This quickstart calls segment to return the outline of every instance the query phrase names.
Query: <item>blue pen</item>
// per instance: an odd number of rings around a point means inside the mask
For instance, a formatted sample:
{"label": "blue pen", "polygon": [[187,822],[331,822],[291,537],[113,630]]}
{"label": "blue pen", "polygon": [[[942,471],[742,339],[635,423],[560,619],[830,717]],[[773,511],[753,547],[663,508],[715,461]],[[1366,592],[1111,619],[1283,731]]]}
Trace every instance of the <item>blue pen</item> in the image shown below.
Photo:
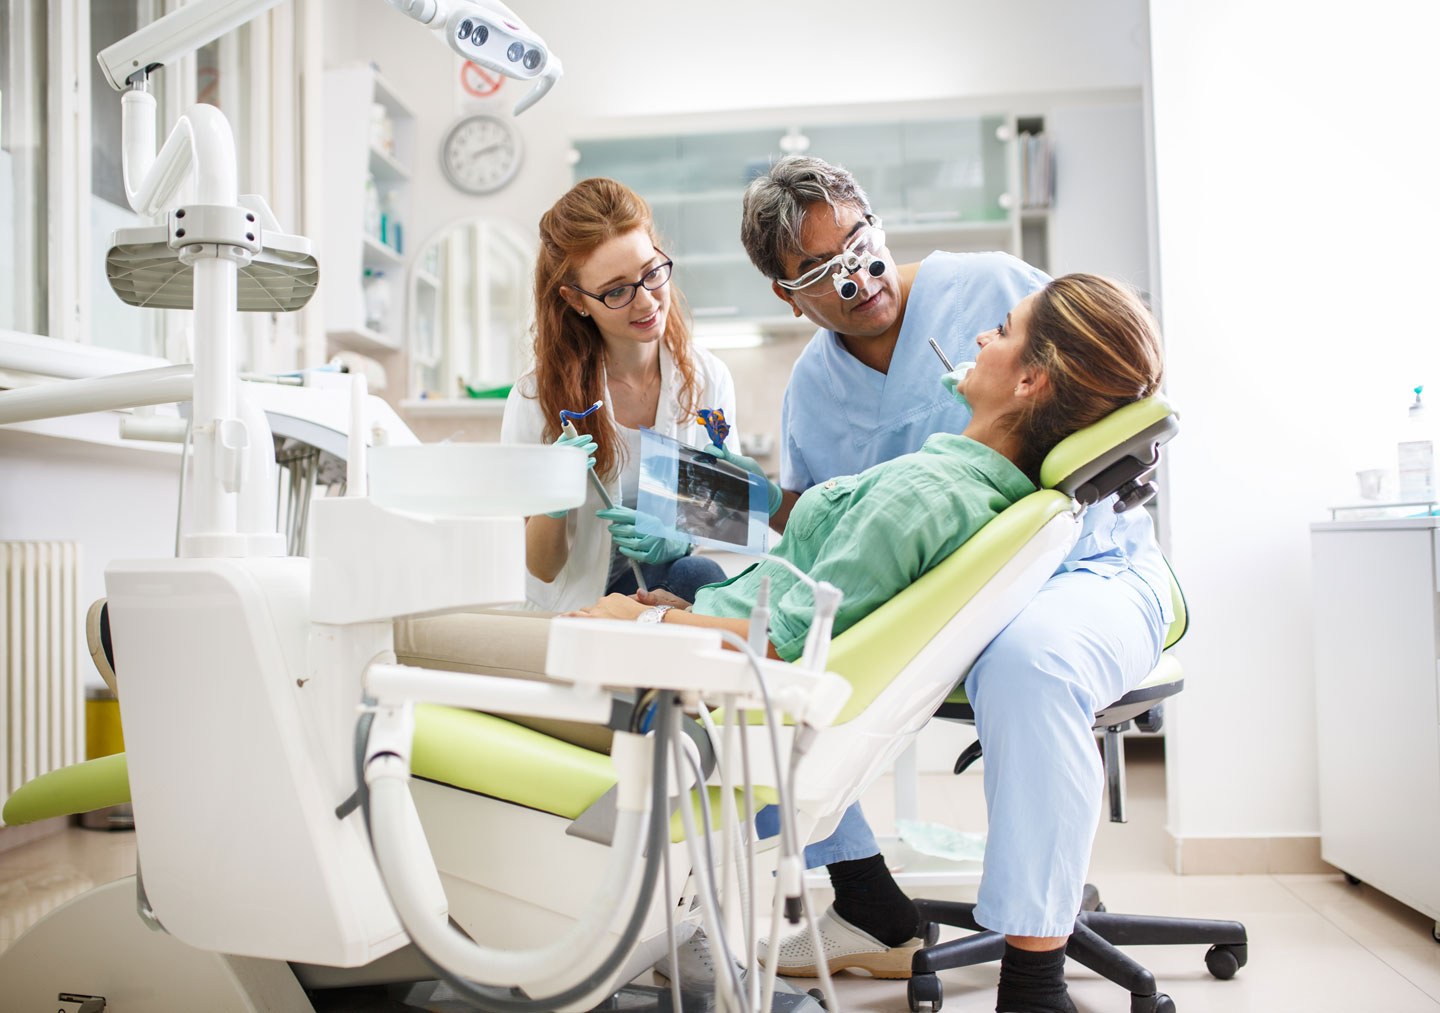
{"label": "blue pen", "polygon": [[[604,405],[603,400],[598,400],[583,412],[560,411],[560,418],[562,431],[566,437],[576,438],[580,435],[573,424],[573,420],[586,418]],[[592,484],[599,496],[605,509],[613,509],[614,504],[593,468],[588,468],[587,473]],[[629,560],[639,590],[648,591],[637,560]]]}

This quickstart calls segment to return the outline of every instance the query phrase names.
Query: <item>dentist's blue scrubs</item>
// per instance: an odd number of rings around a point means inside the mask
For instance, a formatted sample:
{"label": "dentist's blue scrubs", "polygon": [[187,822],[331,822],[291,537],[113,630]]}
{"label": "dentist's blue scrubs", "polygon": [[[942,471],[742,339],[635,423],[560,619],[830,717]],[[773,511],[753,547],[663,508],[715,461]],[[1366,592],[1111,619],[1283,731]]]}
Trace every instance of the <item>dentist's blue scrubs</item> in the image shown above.
{"label": "dentist's blue scrubs", "polygon": [[[1034,599],[980,656],[965,681],[983,751],[989,829],[976,920],[985,927],[1011,935],[1054,937],[1069,935],[1079,908],[1103,791],[1103,772],[1091,729],[1095,712],[1144,680],[1159,659],[1171,611],[1168,573],[1144,509],[1115,514],[1108,500],[1089,508],[1075,549]],[[935,432],[961,433],[971,416],[938,382],[944,370],[927,341],[933,337],[954,364],[976,358],[976,336],[1000,324],[1015,304],[1050,281],[1047,276],[1006,253],[934,254],[923,260],[907,300],[903,324],[888,373],[881,374],[858,361],[829,330],[818,330],[796,363],[785,394],[780,486],[795,492],[918,449]],[[880,849],[858,806],[850,807],[831,837],[805,848],[808,867],[876,855]]]}

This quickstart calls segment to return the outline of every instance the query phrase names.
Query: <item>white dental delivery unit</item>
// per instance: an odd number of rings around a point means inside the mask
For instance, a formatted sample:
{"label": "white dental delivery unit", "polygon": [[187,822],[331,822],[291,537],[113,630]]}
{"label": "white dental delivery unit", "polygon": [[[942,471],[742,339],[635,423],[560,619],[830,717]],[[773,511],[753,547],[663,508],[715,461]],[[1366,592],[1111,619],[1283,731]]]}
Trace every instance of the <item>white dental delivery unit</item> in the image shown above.
{"label": "white dental delivery unit", "polygon": [[[241,382],[233,353],[237,312],[302,308],[318,286],[318,265],[306,238],[285,234],[261,197],[238,194],[231,126],[214,106],[190,108],[158,149],[149,75],[282,0],[197,0],[99,54],[104,74],[123,95],[123,179],[132,208],[159,223],[117,232],[106,260],[112,287],[127,302],[195,312],[194,364],[0,393],[0,424],[59,415],[189,402],[183,464],[191,469],[176,558],[117,561],[107,568],[108,617],[128,753],[102,770],[134,803],[140,871],[53,911],[0,958],[0,989],[8,1009],[54,1009],[57,1000],[91,1010],[311,1010],[315,990],[443,978],[478,1009],[583,1010],[602,1002],[672,946],[682,923],[703,919],[720,940],[723,909],[697,821],[710,828],[711,773],[715,774],[728,897],[739,892],[741,859],[740,763],[701,753],[680,730],[681,706],[765,711],[767,726],[726,725],[730,742],[753,743],[786,814],[781,880],[796,919],[802,905],[798,848],[818,820],[837,815],[813,800],[798,830],[784,763],[778,745],[784,712],[810,737],[835,719],[851,690],[823,666],[837,594],[827,597],[802,664],[781,665],[756,657],[751,643],[723,651],[721,633],[558,621],[551,631],[554,684],[421,669],[395,664],[394,620],[520,601],[524,595],[523,517],[585,501],[584,455],[570,447],[420,444],[356,376],[341,394],[331,378],[307,374],[297,387]],[[514,78],[539,81],[516,111],[539,100],[561,75],[559,58],[501,2],[389,1],[412,18],[443,33],[454,51]],[[614,728],[611,754],[590,753],[506,722],[494,714],[557,716]],[[817,1009],[809,995],[773,995],[774,974],[744,984],[723,974],[715,986],[720,1009]],[[447,753],[501,744],[474,765],[483,784],[419,780],[437,761],[420,755],[444,725]],[[278,530],[276,448],[304,447],[289,463],[292,495],[288,539]],[[542,800],[535,786],[587,780],[592,797]],[[311,488],[344,460],[344,493],[308,501]],[[624,720],[611,691],[647,687]],[[64,769],[20,789],[34,797],[73,776]],[[764,871],[749,855],[746,913]],[[465,744],[453,727],[482,731]],[[746,931],[751,967],[758,930]]]}

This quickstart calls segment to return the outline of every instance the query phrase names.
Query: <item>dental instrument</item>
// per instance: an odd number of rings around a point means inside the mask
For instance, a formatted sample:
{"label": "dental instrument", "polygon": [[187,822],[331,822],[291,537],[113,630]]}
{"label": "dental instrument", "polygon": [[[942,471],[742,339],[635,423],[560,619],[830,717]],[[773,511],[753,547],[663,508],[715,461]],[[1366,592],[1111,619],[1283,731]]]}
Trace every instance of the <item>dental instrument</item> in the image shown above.
{"label": "dental instrument", "polygon": [[975,362],[963,362],[957,367],[952,365],[934,338],[930,338],[929,343],[941,361],[947,371],[941,378],[941,384],[952,396],[963,405],[968,405],[963,396],[958,389],[961,382],[975,366]]}
{"label": "dental instrument", "polygon": [[703,424],[712,442],[717,448],[724,449],[724,441],[732,429],[725,419],[723,411],[719,409],[702,409],[697,412],[697,420]]}
{"label": "dental instrument", "polygon": [[955,369],[933,336],[928,342],[939,358],[948,373]]}
{"label": "dental instrument", "polygon": [[[564,410],[560,411],[562,433],[572,439],[577,439],[581,436],[572,421],[576,419],[584,419],[603,406],[603,400],[598,400],[587,409],[581,412],[575,412]],[[591,467],[588,471],[590,483],[597,493],[605,509],[613,509],[615,504],[606,491],[603,483]],[[637,583],[638,590],[649,592],[643,576],[639,563],[632,558],[629,563]]]}

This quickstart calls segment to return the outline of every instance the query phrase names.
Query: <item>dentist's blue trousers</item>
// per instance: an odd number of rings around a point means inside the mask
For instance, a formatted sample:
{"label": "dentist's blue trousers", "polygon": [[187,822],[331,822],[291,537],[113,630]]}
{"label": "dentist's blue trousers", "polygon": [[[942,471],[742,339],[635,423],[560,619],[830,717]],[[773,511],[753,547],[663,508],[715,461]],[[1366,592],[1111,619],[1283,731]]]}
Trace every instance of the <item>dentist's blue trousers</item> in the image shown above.
{"label": "dentist's blue trousers", "polygon": [[[1103,796],[1104,774],[1092,727],[1095,713],[1144,681],[1159,659],[1166,630],[1161,607],[1148,585],[1129,569],[1108,577],[1080,570],[1056,574],[976,661],[965,682],[981,744],[989,824],[976,918],[982,926],[1008,935],[1058,937],[1070,935],[1079,908]],[[872,856],[880,850],[857,804],[847,811],[831,836],[804,849],[807,867]]]}

